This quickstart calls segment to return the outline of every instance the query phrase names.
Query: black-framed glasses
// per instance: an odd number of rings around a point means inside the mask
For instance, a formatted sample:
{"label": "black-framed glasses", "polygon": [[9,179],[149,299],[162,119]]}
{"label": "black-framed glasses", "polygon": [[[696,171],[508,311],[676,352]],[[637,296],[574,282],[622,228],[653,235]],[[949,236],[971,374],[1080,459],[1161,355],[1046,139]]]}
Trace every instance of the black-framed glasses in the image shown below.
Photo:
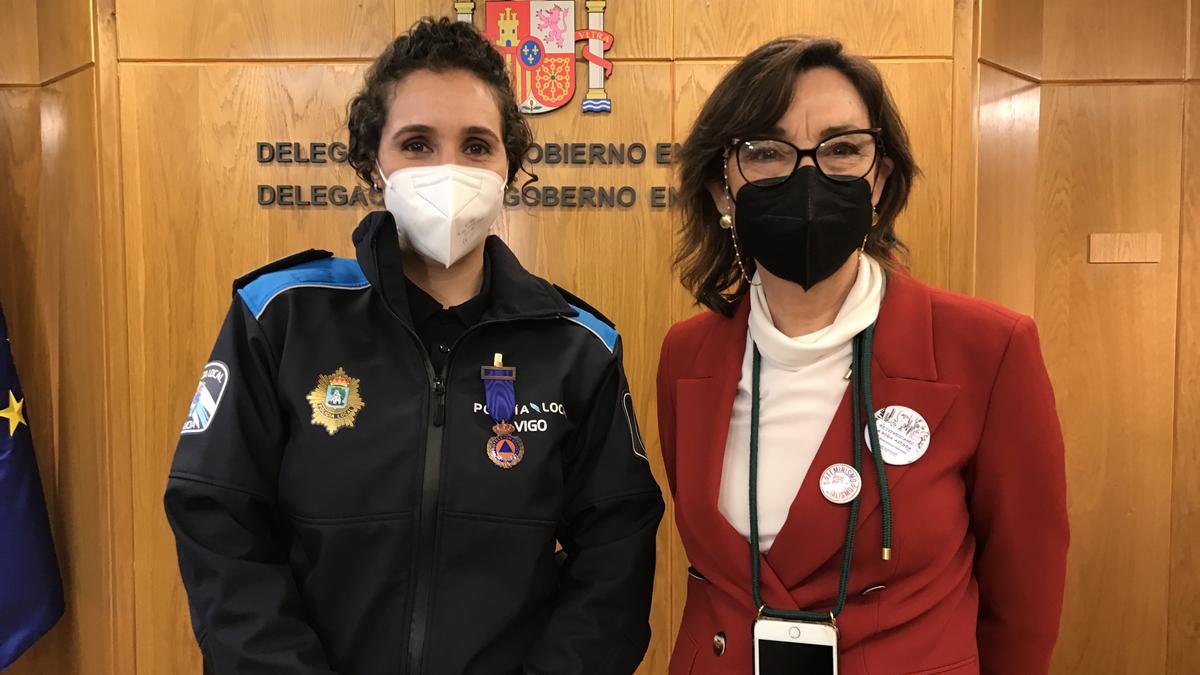
{"label": "black-framed glasses", "polygon": [[748,183],[762,187],[769,187],[783,183],[799,169],[801,161],[807,157],[812,157],[819,172],[833,181],[848,182],[868,176],[883,152],[880,128],[847,131],[831,136],[813,148],[801,149],[788,141],[772,138],[750,139],[734,139],[731,144],[739,172]]}

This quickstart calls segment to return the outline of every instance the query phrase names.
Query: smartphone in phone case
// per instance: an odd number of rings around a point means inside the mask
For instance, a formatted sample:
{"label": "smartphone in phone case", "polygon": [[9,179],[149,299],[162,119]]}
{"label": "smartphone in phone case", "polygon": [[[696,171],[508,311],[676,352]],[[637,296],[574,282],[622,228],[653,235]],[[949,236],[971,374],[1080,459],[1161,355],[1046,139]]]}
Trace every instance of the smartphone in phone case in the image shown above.
{"label": "smartphone in phone case", "polygon": [[761,618],[754,623],[754,647],[755,675],[836,675],[838,671],[837,648],[837,631],[831,624],[813,623],[766,618]]}

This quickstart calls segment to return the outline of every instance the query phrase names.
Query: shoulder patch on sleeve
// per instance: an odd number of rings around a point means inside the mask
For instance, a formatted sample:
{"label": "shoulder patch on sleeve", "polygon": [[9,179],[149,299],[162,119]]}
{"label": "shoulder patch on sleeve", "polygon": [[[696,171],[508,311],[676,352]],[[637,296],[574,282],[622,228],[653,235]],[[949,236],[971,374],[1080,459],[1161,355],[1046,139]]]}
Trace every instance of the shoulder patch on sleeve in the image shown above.
{"label": "shoulder patch on sleeve", "polygon": [[205,365],[200,381],[193,398],[182,430],[182,434],[199,433],[204,432],[209,426],[218,409],[229,379],[230,373],[228,366],[220,361],[212,361]]}
{"label": "shoulder patch on sleeve", "polygon": [[273,299],[284,292],[295,288],[308,287],[354,290],[368,287],[369,283],[355,259],[334,258],[326,251],[309,251],[271,264],[239,280],[250,279],[236,290],[253,315],[258,318]]}

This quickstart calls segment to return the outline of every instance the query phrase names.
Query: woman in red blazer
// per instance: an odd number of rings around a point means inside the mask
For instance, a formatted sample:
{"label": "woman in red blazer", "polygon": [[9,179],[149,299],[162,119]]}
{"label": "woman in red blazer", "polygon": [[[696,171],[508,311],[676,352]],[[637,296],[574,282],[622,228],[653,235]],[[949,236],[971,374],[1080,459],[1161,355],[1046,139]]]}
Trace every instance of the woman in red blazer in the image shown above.
{"label": "woman in red blazer", "polygon": [[775,616],[835,617],[840,673],[996,673],[1026,675],[1047,672],[1058,630],[1068,541],[1063,444],[1053,396],[1032,320],[985,301],[930,288],[912,278],[899,265],[905,250],[892,229],[917,172],[902,122],[877,70],[866,59],[845,53],[836,41],[792,38],[771,41],[731,69],[706,103],[681,151],[682,242],[676,263],[684,284],[709,311],[674,326],[664,341],[658,378],[660,433],[677,525],[690,560],[687,601],[670,665],[671,675],[752,673],[755,620]]}

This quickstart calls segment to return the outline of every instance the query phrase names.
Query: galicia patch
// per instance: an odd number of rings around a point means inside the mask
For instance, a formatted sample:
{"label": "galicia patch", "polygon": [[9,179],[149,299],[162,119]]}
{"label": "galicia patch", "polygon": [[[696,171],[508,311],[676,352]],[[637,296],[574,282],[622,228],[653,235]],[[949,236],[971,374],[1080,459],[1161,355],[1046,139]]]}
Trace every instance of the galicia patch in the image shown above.
{"label": "galicia patch", "polygon": [[205,365],[202,376],[195,392],[182,430],[183,434],[194,433],[200,433],[206,430],[210,425],[217,412],[229,379],[229,370],[227,365],[219,361],[214,361]]}
{"label": "galicia patch", "polygon": [[[931,441],[931,431],[926,421],[919,412],[904,406],[889,406],[878,410],[875,414],[878,435],[885,463],[896,466],[912,464],[922,457],[928,449]],[[871,449],[869,426],[864,432],[868,449]]]}

